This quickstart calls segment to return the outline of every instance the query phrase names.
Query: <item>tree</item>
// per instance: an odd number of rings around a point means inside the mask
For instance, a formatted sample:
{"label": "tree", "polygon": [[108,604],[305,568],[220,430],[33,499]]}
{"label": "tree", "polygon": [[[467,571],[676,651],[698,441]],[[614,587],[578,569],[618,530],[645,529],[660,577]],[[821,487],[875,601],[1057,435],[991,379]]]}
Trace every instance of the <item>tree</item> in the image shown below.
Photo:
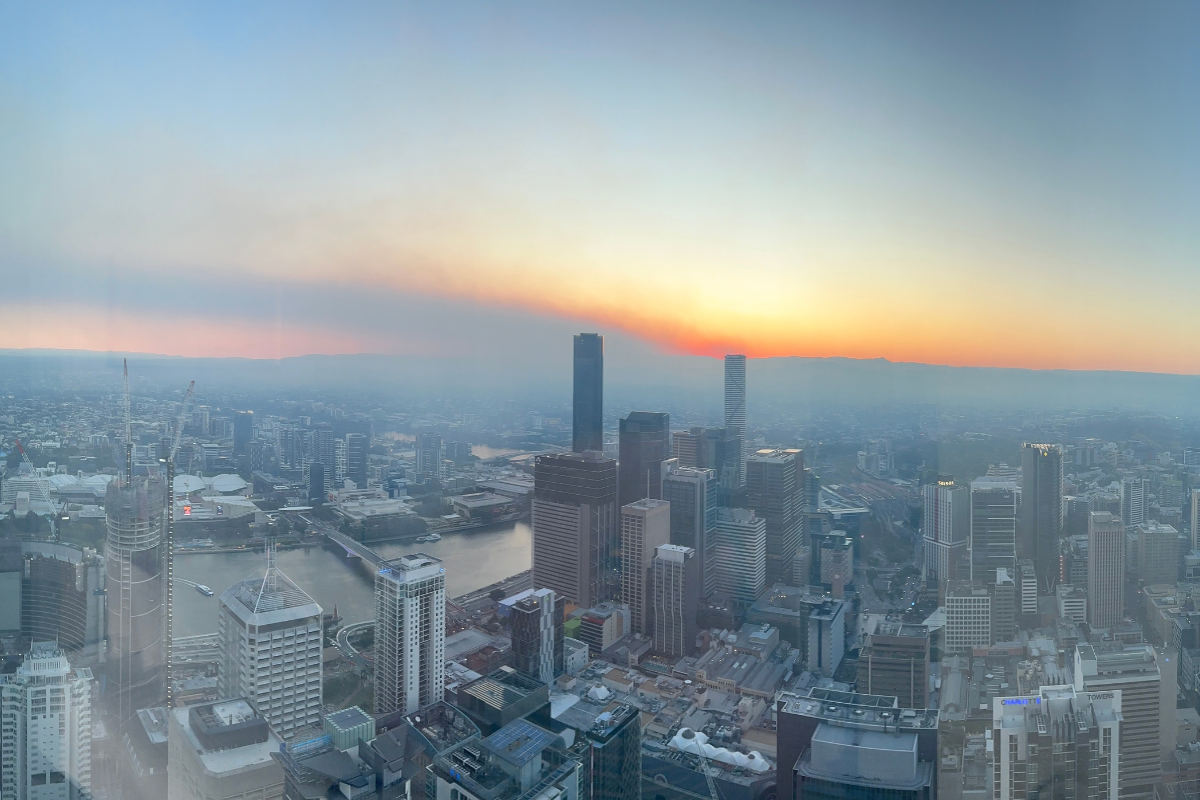
{"label": "tree", "polygon": [[505,593],[501,588],[496,588],[489,592],[489,598],[493,601],[498,603],[500,601],[505,598]]}

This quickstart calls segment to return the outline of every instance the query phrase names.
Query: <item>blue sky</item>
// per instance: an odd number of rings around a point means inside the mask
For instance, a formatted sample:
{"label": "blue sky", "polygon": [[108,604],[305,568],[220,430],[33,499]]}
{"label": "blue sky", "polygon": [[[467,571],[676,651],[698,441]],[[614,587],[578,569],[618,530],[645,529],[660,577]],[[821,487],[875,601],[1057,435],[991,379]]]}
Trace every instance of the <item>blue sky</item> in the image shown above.
{"label": "blue sky", "polygon": [[[1200,343],[1189,313],[1200,298],[1200,47],[1200,7],[1187,4],[653,4],[240,4],[73,6],[0,3],[0,281],[0,336],[20,346],[109,348],[113,338],[194,354],[290,355],[305,352],[463,350],[480,334],[472,319],[512,319],[508,347],[538,347],[536,330],[605,329],[669,352],[876,356],[933,363],[1197,371]],[[453,307],[456,325],[431,339],[419,308]],[[299,321],[283,297],[318,297]],[[53,325],[39,324],[50,305],[72,311]],[[364,293],[384,312],[356,315]],[[163,325],[187,328],[188,337],[158,337]]]}

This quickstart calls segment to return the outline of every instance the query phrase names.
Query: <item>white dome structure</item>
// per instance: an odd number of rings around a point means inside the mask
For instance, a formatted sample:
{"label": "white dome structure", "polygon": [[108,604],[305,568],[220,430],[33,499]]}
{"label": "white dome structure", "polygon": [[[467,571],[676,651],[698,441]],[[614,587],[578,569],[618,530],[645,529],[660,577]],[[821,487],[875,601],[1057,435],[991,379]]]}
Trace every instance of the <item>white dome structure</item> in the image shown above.
{"label": "white dome structure", "polygon": [[747,769],[756,772],[769,772],[770,766],[764,757],[756,751],[745,754],[713,746],[708,743],[708,737],[703,733],[683,726],[670,741],[669,746],[679,751],[703,756],[707,759],[735,767]]}

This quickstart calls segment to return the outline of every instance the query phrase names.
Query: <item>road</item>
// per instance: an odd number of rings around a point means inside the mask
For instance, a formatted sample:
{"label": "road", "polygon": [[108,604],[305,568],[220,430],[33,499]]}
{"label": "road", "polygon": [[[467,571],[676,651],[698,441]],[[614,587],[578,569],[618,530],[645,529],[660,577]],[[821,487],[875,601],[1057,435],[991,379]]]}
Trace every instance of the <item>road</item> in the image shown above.
{"label": "road", "polygon": [[375,620],[368,620],[345,626],[336,634],[336,645],[341,653],[357,667],[369,667],[372,662],[352,646],[349,641],[349,636],[353,633],[375,625]]}

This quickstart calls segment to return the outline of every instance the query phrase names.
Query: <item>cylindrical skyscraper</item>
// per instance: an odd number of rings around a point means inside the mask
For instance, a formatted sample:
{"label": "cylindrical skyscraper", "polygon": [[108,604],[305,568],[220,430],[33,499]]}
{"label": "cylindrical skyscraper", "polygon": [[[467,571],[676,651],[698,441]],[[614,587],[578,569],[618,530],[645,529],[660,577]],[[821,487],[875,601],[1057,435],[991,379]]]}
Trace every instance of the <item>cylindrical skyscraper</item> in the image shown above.
{"label": "cylindrical skyscraper", "polygon": [[726,447],[735,450],[730,456],[731,461],[735,461],[737,470],[736,479],[729,481],[737,487],[743,486],[746,481],[745,471],[746,409],[746,356],[741,354],[725,355],[724,390],[724,423],[726,430]]}
{"label": "cylindrical skyscraper", "polygon": [[115,481],[109,484],[105,500],[107,528],[106,551],[106,587],[108,610],[108,692],[114,696],[114,707],[122,726],[134,717],[138,709],[161,705],[164,697],[163,615],[164,611],[163,554],[165,507],[165,489],[161,480],[141,478],[120,487]]}
{"label": "cylindrical skyscraper", "polygon": [[573,413],[573,452],[603,451],[602,417],[603,401],[603,336],[595,333],[582,333],[574,336]]}

